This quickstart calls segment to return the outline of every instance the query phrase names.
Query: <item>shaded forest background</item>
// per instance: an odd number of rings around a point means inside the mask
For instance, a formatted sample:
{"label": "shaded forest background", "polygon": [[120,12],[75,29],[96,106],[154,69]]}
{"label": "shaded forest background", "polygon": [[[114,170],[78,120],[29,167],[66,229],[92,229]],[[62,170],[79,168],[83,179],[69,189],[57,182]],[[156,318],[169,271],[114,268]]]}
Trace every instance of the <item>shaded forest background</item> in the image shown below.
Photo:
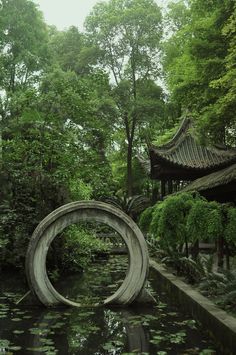
{"label": "shaded forest background", "polygon": [[37,6],[31,0],[1,0],[0,5],[0,182],[0,256],[1,266],[22,267],[28,241],[36,225],[52,210],[67,202],[83,199],[101,199],[107,196],[116,196],[124,200],[131,196],[142,195],[150,198],[155,184],[149,180],[137,161],[137,154],[145,154],[149,142],[162,143],[172,135],[183,116],[191,116],[195,121],[199,138],[204,143],[208,142],[236,146],[236,5],[234,0],[182,0],[171,3],[163,13],[154,0],[114,0],[96,5],[85,21],[85,32],[79,32],[76,26],[62,32],[46,24]]}

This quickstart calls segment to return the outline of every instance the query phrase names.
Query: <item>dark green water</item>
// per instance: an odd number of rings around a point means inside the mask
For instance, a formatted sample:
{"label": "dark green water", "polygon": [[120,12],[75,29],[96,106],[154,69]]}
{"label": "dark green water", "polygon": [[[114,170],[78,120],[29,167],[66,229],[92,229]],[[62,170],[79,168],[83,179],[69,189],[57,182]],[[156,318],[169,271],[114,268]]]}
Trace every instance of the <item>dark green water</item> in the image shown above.
{"label": "dark green water", "polygon": [[[0,354],[71,354],[96,355],[105,354],[109,355],[122,354],[162,355],[169,354],[200,354],[204,355],[215,354],[223,354],[208,337],[202,328],[196,321],[181,313],[174,307],[167,305],[165,295],[156,296],[158,303],[154,306],[145,307],[107,308],[103,307],[74,309],[66,308],[55,310],[48,310],[44,308],[17,307],[14,303],[25,292],[20,281],[14,275],[8,278],[1,276],[0,297]],[[126,265],[124,257],[120,257],[107,262],[103,261],[93,265],[88,272],[79,277],[73,276],[67,278],[57,284],[57,289],[69,298],[79,301],[101,300],[113,293],[122,279]],[[155,286],[155,275],[150,274],[150,287]]]}

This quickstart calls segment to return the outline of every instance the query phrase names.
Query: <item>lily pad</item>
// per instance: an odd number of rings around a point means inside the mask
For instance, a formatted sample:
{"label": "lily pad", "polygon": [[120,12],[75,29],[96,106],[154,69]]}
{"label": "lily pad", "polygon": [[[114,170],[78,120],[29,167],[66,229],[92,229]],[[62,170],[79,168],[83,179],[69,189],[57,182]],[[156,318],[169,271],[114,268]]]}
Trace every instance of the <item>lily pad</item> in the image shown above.
{"label": "lily pad", "polygon": [[27,316],[23,316],[23,319],[31,319],[33,317],[28,315]]}
{"label": "lily pad", "polygon": [[30,328],[29,330],[31,334],[36,335],[42,335],[47,334],[49,330],[44,328],[45,329],[39,328]]}
{"label": "lily pad", "polygon": [[24,332],[24,330],[14,330],[13,333],[16,334],[23,334]]}
{"label": "lily pad", "polygon": [[20,346],[10,346],[9,349],[13,351],[18,351],[22,349],[22,347]]}

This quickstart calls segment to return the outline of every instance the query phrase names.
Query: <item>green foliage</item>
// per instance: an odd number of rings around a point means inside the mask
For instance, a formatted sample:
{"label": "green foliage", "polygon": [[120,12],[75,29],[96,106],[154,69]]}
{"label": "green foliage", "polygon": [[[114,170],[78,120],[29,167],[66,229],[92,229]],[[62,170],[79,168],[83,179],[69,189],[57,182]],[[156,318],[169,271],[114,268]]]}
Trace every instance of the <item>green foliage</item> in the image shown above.
{"label": "green foliage", "polygon": [[63,233],[63,244],[60,256],[60,272],[77,272],[85,269],[93,259],[95,255],[99,252],[107,252],[107,245],[96,237],[96,235],[80,226],[70,226],[67,231]]}
{"label": "green foliage", "polygon": [[91,199],[92,193],[92,187],[88,184],[87,184],[82,180],[78,177],[77,179],[76,176],[72,178],[70,178],[68,185],[70,192],[70,193],[72,200],[87,200]]}
{"label": "green foliage", "polygon": [[17,88],[26,86],[30,83],[34,82],[38,74],[37,71],[41,70],[45,63],[47,55],[47,35],[46,26],[43,20],[41,12],[37,8],[35,4],[31,1],[23,0],[1,0],[0,15],[1,19],[0,28],[0,58],[1,72],[0,85],[9,95],[17,89]]}
{"label": "green foliage", "polygon": [[8,104],[10,111],[6,110],[9,116],[4,123],[2,134],[2,170],[0,174],[0,179],[4,186],[0,194],[7,207],[7,212],[4,208],[0,221],[1,247],[1,260],[3,265],[24,268],[24,259],[29,239],[34,229],[41,219],[57,207],[72,200],[93,198],[109,191],[111,183],[110,167],[107,163],[105,152],[106,147],[110,140],[108,132],[111,128],[111,122],[112,102],[109,98],[109,87],[106,76],[101,72],[97,72],[86,78],[79,78],[75,72],[69,71],[63,71],[58,65],[52,67],[41,76],[41,80],[37,82],[37,88],[33,86],[26,89],[19,89],[12,94]]}
{"label": "green foliage", "polygon": [[152,218],[150,225],[149,231],[153,234],[154,238],[158,240],[159,240],[160,237],[158,233],[160,220],[162,213],[163,207],[164,209],[164,204],[161,202],[159,202],[153,207]]}
{"label": "green foliage", "polygon": [[235,207],[231,207],[228,209],[227,218],[227,223],[225,231],[225,236],[227,241],[230,242],[236,243],[236,209]]}
{"label": "green foliage", "polygon": [[[167,197],[163,202],[159,202],[154,206],[144,211],[141,217],[140,225],[143,230],[148,231],[151,237],[158,242],[158,247],[170,254],[177,253],[176,257],[181,254],[182,247],[185,243],[185,248],[187,248],[187,243],[194,243],[198,241],[208,240],[215,241],[222,236],[226,227],[226,235],[229,235],[234,236],[235,226],[235,208],[229,209],[227,222],[225,221],[222,206],[216,202],[209,202],[197,193],[181,193],[176,195]],[[157,243],[154,243],[156,248]],[[229,236],[228,239],[231,240]]]}
{"label": "green foliage", "polygon": [[201,281],[203,277],[207,277],[208,273],[212,272],[213,262],[213,256],[210,255],[206,256],[198,255],[196,259],[192,259],[192,257],[184,257],[177,255],[167,257],[163,259],[164,264],[171,265],[175,269],[180,276],[184,276],[187,281],[188,282],[192,284],[196,284],[200,282]]}
{"label": "green foliage", "polygon": [[167,24],[173,33],[164,44],[164,68],[166,75],[168,86],[171,92],[171,99],[180,105],[182,115],[187,111],[196,118],[202,136],[206,136],[206,130],[210,135],[212,141],[224,143],[225,141],[233,143],[235,135],[235,116],[233,113],[235,110],[234,69],[235,35],[235,6],[234,1],[228,0],[204,2],[202,0],[186,1],[181,0],[176,3],[171,4],[166,18]]}
{"label": "green foliage", "polygon": [[[158,334],[153,336],[153,337],[150,341],[151,343],[159,345],[160,343],[165,341],[166,343],[167,341],[171,344],[181,344],[185,343],[186,333],[184,330],[182,330],[178,332],[173,334],[162,334],[158,333]],[[164,351],[160,351],[156,353],[162,355],[168,354]]]}
{"label": "green foliage", "polygon": [[[102,58],[104,64],[110,67],[113,72],[116,81],[118,82],[121,75],[123,74],[127,77],[132,76],[132,69],[135,68],[135,76],[138,73],[142,74],[142,70],[146,73],[147,68],[156,68],[157,64],[155,61],[162,33],[161,12],[156,3],[152,0],[134,0],[131,2],[124,0],[111,0],[107,3],[100,3],[95,5],[90,15],[87,17],[85,25],[88,33],[92,35],[91,39],[96,45],[99,44]],[[122,66],[122,61],[125,57],[129,60]],[[112,47],[112,51],[108,50]]]}
{"label": "green foliage", "polygon": [[185,277],[190,283],[199,284],[199,288],[205,295],[213,297],[220,306],[228,310],[235,311],[236,300],[235,283],[235,273],[227,271],[220,273],[213,272],[213,256],[205,256],[199,255],[195,258],[183,256],[182,247],[184,243],[189,242],[193,243],[206,240],[215,241],[224,236],[228,243],[235,243],[236,227],[236,208],[228,205],[222,205],[216,202],[209,202],[205,199],[196,193],[190,194],[183,193],[173,196],[169,196],[162,202],[157,203],[152,209],[148,209],[143,212],[143,219],[142,223],[145,228],[157,242],[150,245],[161,258],[162,262],[174,268],[178,274]]}
{"label": "green foliage", "polygon": [[78,174],[85,184],[91,186],[94,199],[106,193],[110,189],[111,181],[111,169],[106,154],[106,150],[110,143],[112,129],[112,117],[114,114],[114,106],[109,94],[110,89],[107,80],[107,76],[101,72],[96,72],[84,78],[78,77],[75,72],[68,71],[64,71],[60,68],[54,67],[51,72],[44,77],[42,83],[42,100],[41,104],[44,111],[49,114],[57,130],[60,130],[62,135],[66,131],[70,133],[73,154],[71,157],[78,166],[77,177],[78,179]]}
{"label": "green foliage", "polygon": [[154,211],[154,207],[152,206],[144,210],[140,216],[139,221],[139,225],[141,229],[145,232],[148,232],[149,229],[151,224],[152,219],[152,215]]}
{"label": "green foliage", "polygon": [[191,241],[196,242],[194,241],[201,240],[217,240],[223,232],[223,218],[220,204],[214,202],[208,203],[204,198],[199,198],[192,207],[188,216],[187,223],[187,229],[188,233],[191,237]]}
{"label": "green foliage", "polygon": [[138,196],[134,196],[127,198],[122,198],[117,196],[107,197],[103,197],[102,200],[107,203],[109,203],[122,210],[132,218],[136,220],[140,214],[146,207],[150,205],[150,201],[147,197],[140,195],[136,195]]}
{"label": "green foliage", "polygon": [[15,211],[11,211],[8,207],[9,206],[1,204],[0,207],[0,261],[0,265],[2,265],[6,258],[7,254],[8,246],[11,242],[11,240],[9,240],[9,236],[6,234],[6,230],[8,226],[9,221],[11,221],[11,227],[13,226],[17,216],[16,215]]}
{"label": "green foliage", "polygon": [[191,236],[193,241],[196,241],[201,239],[201,238],[205,239],[205,233],[207,229],[208,222],[207,218],[208,212],[208,202],[200,199],[195,203],[190,211],[187,221],[187,228],[188,232]]}
{"label": "green foliage", "polygon": [[187,217],[190,210],[194,202],[194,197],[190,194],[184,193],[182,194],[168,197],[162,204],[161,213],[158,207],[158,212],[154,211],[152,224],[150,229],[152,230],[157,227],[156,233],[160,238],[160,245],[164,248],[168,250],[174,249],[174,250],[188,240],[188,236],[186,228]]}
{"label": "green foliage", "polygon": [[138,133],[143,136],[151,121],[159,120],[163,117],[164,105],[162,90],[155,83],[152,79],[159,77],[159,58],[160,42],[162,35],[162,17],[160,9],[154,0],[135,0],[131,1],[121,0],[111,0],[106,3],[102,2],[95,5],[92,11],[86,20],[85,25],[90,41],[93,45],[98,47],[98,56],[97,60],[107,71],[113,75],[115,83],[113,93],[119,114],[116,124],[120,134],[120,141],[116,142],[125,153],[125,157],[121,157],[126,160],[126,191],[129,197],[134,194],[133,187],[134,176],[133,171],[133,158],[139,138]]}
{"label": "green foliage", "polygon": [[212,272],[208,274],[203,279],[200,283],[199,286],[200,291],[206,296],[209,296],[214,299],[217,304],[221,307],[227,310],[231,311],[235,313],[236,301],[236,291],[235,293],[236,285],[236,276],[235,272],[231,272],[227,271],[228,272],[218,273]]}
{"label": "green foliage", "polygon": [[223,217],[220,204],[215,203],[217,202],[212,202],[210,203],[209,204],[209,209],[208,220],[207,231],[206,235],[209,240],[217,240],[224,232]]}
{"label": "green foliage", "polygon": [[91,72],[91,64],[95,63],[97,57],[96,52],[96,48],[87,45],[85,35],[79,32],[75,26],[71,26],[68,30],[64,31],[58,31],[54,28],[50,28],[49,37],[50,61],[57,64],[65,71],[72,71],[79,75],[83,75],[87,74]]}
{"label": "green foliage", "polygon": [[186,1],[184,0],[180,0],[176,2],[170,2],[168,5],[168,11],[166,17],[167,27],[169,31],[175,32],[179,30],[190,22],[190,10],[188,6],[186,6]]}
{"label": "green foliage", "polygon": [[[4,197],[6,202],[1,214],[0,221],[0,225],[1,233],[7,241],[2,256],[2,261],[5,266],[13,265],[22,268],[24,267],[24,259],[28,241],[34,229],[43,217],[60,205],[74,197],[85,199],[89,198],[89,192],[87,186],[80,182],[75,188],[75,181],[76,177],[75,173],[78,168],[78,164],[75,153],[70,144],[70,134],[64,133],[63,140],[61,135],[55,130],[47,128],[40,124],[33,126],[33,119],[27,123],[18,121],[17,131],[13,126],[11,132],[11,138],[3,142],[4,154],[4,171],[6,175],[5,185],[9,192]],[[68,149],[61,150],[62,143]]]}
{"label": "green foliage", "polygon": [[[134,158],[135,154],[142,152],[145,144],[154,139],[159,144],[165,143],[174,133],[177,118],[187,109],[196,118],[201,132],[210,132],[213,140],[225,140],[234,144],[235,126],[235,3],[231,0],[205,2],[201,0],[181,1],[170,4],[164,24],[169,35],[162,45],[163,21],[160,9],[154,0],[113,0],[96,4],[86,21],[86,33],[80,33],[76,27],[61,31],[46,26],[41,13],[33,2],[28,0],[2,0],[0,8],[0,163],[1,202],[0,219],[0,256],[2,265],[23,267],[26,248],[32,231],[43,217],[61,204],[78,199],[99,199],[103,196],[117,195],[122,198],[116,203],[135,218],[148,206],[147,199],[138,195],[150,195],[151,185]],[[177,196],[154,207],[143,214],[140,221],[146,231],[164,247],[179,250],[184,242],[197,240],[203,236],[211,240],[216,239],[223,231],[222,213],[218,205],[208,204],[200,198]],[[165,95],[162,88],[155,83],[160,76],[160,54],[164,47],[163,64],[170,97]],[[230,242],[234,242],[235,217],[234,210],[227,212],[226,238]],[[114,77],[113,83],[109,82],[111,73]]]}
{"label": "green foliage", "polygon": [[170,141],[174,136],[179,126],[179,122],[177,123],[178,127],[176,126],[169,129],[166,129],[162,134],[157,137],[154,137],[154,144],[158,146],[160,145],[160,146]]}

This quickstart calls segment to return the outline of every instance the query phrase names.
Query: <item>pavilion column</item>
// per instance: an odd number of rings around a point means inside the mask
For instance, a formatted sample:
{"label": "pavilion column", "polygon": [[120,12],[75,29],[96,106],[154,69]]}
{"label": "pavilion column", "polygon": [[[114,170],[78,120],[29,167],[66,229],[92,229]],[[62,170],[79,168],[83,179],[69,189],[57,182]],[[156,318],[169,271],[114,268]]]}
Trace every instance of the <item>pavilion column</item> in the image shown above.
{"label": "pavilion column", "polygon": [[159,188],[157,184],[155,183],[157,182],[153,182],[152,185],[152,203],[154,204],[158,201],[160,197]]}
{"label": "pavilion column", "polygon": [[199,241],[197,240],[192,246],[191,250],[191,254],[194,260],[196,260],[199,254]]}
{"label": "pavilion column", "polygon": [[230,254],[228,242],[225,240],[224,241],[225,246],[226,262],[226,269],[229,270],[230,270]]}
{"label": "pavilion column", "polygon": [[163,199],[166,194],[166,180],[162,179],[161,182],[161,198]]}
{"label": "pavilion column", "polygon": [[217,248],[218,259],[217,264],[218,264],[218,268],[221,269],[223,268],[224,260],[224,240],[222,236],[221,235],[218,239]]}
{"label": "pavilion column", "polygon": [[168,180],[168,194],[172,194],[173,192],[173,181],[172,180]]}

